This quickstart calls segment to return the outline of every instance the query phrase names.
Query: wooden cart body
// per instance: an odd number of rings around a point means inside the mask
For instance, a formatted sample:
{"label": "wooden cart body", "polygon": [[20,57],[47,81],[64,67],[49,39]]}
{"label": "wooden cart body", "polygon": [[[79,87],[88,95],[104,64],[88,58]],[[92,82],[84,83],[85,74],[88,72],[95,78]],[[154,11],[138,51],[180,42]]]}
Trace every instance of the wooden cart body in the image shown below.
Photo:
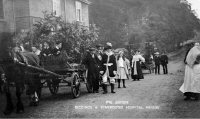
{"label": "wooden cart body", "polygon": [[[54,64],[49,62],[48,64],[45,64],[44,60],[41,60],[41,67],[37,67],[18,62],[19,65],[23,66],[28,69],[33,69],[36,71],[38,76],[41,80],[42,84],[44,84],[46,83],[50,91],[53,95],[58,93],[60,83],[66,83],[68,87],[69,85],[71,88],[71,90],[73,98],[76,98],[80,96],[80,90],[81,82],[87,82],[86,79],[86,69],[82,66],[79,64],[70,64],[66,62],[68,61],[61,61],[64,63],[60,64]],[[45,57],[48,58],[50,57]],[[56,59],[55,60],[56,62]]]}

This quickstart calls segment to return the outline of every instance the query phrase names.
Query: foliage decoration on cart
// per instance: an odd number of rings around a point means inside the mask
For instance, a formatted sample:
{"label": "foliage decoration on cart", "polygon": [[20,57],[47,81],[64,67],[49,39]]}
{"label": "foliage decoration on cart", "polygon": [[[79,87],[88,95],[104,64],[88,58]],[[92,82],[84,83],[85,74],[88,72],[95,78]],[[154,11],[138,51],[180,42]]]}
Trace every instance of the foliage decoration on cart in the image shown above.
{"label": "foliage decoration on cart", "polygon": [[71,23],[67,23],[63,20],[61,16],[56,16],[55,13],[49,13],[45,11],[44,13],[43,11],[44,16],[45,17],[37,21],[36,22],[32,30],[30,31],[24,31],[16,35],[14,39],[14,42],[18,44],[22,44],[30,48],[32,47],[30,46],[36,46],[39,48],[44,42],[48,42],[52,48],[54,46],[59,42],[62,43],[62,50],[65,50],[69,56],[73,58],[73,61],[80,62],[81,59],[87,48],[89,48],[94,42],[98,40],[99,29],[97,28],[95,24],[91,24],[88,26],[84,26],[80,24],[82,23],[77,22]]}

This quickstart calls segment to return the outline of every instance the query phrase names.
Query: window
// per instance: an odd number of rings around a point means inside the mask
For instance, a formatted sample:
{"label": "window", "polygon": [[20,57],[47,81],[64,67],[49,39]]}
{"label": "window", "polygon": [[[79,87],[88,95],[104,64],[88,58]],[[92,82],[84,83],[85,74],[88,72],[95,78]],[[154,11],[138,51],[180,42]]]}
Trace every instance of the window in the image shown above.
{"label": "window", "polygon": [[80,22],[82,22],[82,7],[81,2],[77,1],[76,2],[76,20]]}
{"label": "window", "polygon": [[53,0],[53,12],[55,12],[57,16],[60,16],[61,14],[61,4],[60,0]]}
{"label": "window", "polygon": [[3,4],[3,0],[0,0],[0,19],[3,19],[4,17],[4,13]]}

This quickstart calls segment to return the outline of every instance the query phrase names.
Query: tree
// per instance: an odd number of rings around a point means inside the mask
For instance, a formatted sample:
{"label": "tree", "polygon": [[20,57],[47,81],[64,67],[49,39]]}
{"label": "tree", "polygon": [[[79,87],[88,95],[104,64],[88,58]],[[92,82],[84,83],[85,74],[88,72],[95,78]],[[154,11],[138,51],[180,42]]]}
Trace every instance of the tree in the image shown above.
{"label": "tree", "polygon": [[[191,8],[190,4],[185,0],[122,0],[105,0],[107,1],[101,0],[92,0],[92,4],[90,12],[91,12],[90,19],[95,23],[101,28],[100,33],[100,37],[102,42],[108,42],[108,41],[113,43],[114,47],[126,47],[122,44],[127,41],[132,44],[136,47],[142,49],[144,48],[144,43],[147,42],[155,42],[155,43],[159,49],[164,50],[171,51],[176,49],[180,43],[189,39],[193,38],[195,34],[194,30],[200,30],[200,24],[199,20],[195,15]],[[128,33],[123,32],[123,24],[127,24]],[[125,34],[129,33],[125,38]]]}
{"label": "tree", "polygon": [[[84,53],[87,48],[91,47],[94,42],[98,40],[98,31],[97,27],[93,24],[88,27],[82,25],[76,22],[72,23],[65,23],[61,16],[57,16],[53,13],[44,12],[44,18],[43,18],[35,24],[33,29],[25,34],[19,34],[17,39],[16,42],[21,43],[27,43],[36,46],[40,46],[38,45],[45,43],[43,42],[48,42],[52,48],[53,47],[54,47],[57,42],[59,42],[63,43],[63,50],[66,50],[68,54],[72,56],[72,57],[76,57],[74,56],[73,56],[75,52],[80,54]],[[29,40],[25,39],[29,38]]]}

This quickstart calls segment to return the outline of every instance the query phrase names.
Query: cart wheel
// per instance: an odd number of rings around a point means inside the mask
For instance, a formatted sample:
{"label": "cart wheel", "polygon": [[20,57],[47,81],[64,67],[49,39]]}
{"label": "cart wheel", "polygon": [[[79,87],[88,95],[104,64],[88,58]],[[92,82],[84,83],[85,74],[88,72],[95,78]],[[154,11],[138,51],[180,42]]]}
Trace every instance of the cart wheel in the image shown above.
{"label": "cart wheel", "polygon": [[58,93],[59,87],[59,83],[54,81],[52,79],[48,81],[47,84],[52,95],[54,95]]}
{"label": "cart wheel", "polygon": [[71,83],[71,89],[73,97],[74,98],[76,98],[80,96],[80,85],[81,87],[80,83],[81,85],[80,80],[77,74],[75,74]]}

